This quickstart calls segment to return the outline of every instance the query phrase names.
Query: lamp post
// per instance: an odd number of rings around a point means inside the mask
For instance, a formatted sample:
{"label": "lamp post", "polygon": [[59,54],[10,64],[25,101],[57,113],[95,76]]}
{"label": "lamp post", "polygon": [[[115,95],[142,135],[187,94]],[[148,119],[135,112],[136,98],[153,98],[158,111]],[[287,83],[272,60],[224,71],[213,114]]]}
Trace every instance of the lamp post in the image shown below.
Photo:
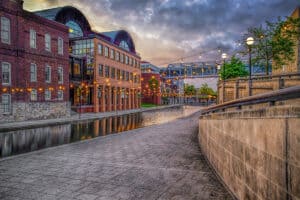
{"label": "lamp post", "polygon": [[253,37],[249,37],[246,39],[246,43],[248,47],[249,51],[249,96],[252,96],[252,67],[251,63],[252,65],[251,60],[251,48],[254,43],[254,39]]}
{"label": "lamp post", "polygon": [[222,56],[223,62],[223,78],[224,76],[223,80],[223,84],[222,97],[222,103],[226,102],[225,101],[225,64],[227,56],[227,54],[226,53],[222,53],[221,58]]}
{"label": "lamp post", "polygon": [[226,53],[222,53],[221,58],[222,56],[223,62],[223,71],[224,81],[225,79],[225,64],[227,56],[227,54]]}

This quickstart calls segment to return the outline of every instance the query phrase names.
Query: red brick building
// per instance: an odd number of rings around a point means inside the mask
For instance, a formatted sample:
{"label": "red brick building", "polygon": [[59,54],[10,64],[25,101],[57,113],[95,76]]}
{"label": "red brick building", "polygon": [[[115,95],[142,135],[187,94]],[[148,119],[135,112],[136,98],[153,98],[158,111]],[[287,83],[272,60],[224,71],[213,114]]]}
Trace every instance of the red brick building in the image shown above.
{"label": "red brick building", "polygon": [[0,122],[5,121],[35,119],[66,116],[69,115],[68,98],[69,100],[69,76],[68,27],[62,24],[38,16],[30,12],[23,10],[23,0],[0,0],[0,25],[1,29],[0,54],[0,103]]}
{"label": "red brick building", "polygon": [[141,63],[142,79],[141,85],[142,87],[142,103],[148,103],[160,105],[161,103],[161,77],[159,71],[160,69],[157,67],[148,62],[144,61]]}
{"label": "red brick building", "polygon": [[71,6],[67,6],[38,11],[35,14],[66,25],[69,27],[70,73],[70,100],[72,104],[72,109],[77,112],[105,112],[132,109],[140,108],[141,77],[140,62],[140,57],[136,52],[133,40],[128,32],[122,30],[100,33],[91,29],[91,27],[85,16],[77,9]]}

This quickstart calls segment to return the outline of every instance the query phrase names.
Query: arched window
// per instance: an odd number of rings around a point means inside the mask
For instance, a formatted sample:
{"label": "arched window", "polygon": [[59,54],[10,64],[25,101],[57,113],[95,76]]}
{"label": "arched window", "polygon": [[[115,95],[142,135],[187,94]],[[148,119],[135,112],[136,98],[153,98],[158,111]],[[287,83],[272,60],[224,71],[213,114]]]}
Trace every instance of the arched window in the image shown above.
{"label": "arched window", "polygon": [[77,37],[81,37],[83,36],[83,32],[81,28],[78,23],[75,22],[75,21],[69,20],[71,21],[68,21],[65,25],[69,27],[69,37],[72,38]]}
{"label": "arched window", "polygon": [[126,41],[122,40],[119,45],[120,47],[128,51],[130,51],[128,43]]}
{"label": "arched window", "polygon": [[11,35],[10,30],[10,21],[9,19],[5,17],[1,17],[1,42],[3,43],[10,44],[10,36],[11,38],[10,33]]}

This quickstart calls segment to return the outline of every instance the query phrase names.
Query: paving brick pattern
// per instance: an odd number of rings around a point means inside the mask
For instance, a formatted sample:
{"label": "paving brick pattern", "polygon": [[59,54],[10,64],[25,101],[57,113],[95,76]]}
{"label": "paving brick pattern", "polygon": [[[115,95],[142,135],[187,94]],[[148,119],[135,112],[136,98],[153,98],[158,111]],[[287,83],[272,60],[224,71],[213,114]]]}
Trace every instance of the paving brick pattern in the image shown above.
{"label": "paving brick pattern", "polygon": [[164,124],[151,126],[122,133],[66,145],[55,147],[7,158],[0,160],[0,199],[7,200],[11,199],[16,200],[39,199],[37,200],[55,199],[66,200],[70,199],[81,200],[117,200],[122,199],[135,200],[159,200],[172,199],[176,200],[201,199],[233,199],[219,182],[206,163],[198,147],[197,136],[197,125],[198,117],[195,115],[190,117]]}

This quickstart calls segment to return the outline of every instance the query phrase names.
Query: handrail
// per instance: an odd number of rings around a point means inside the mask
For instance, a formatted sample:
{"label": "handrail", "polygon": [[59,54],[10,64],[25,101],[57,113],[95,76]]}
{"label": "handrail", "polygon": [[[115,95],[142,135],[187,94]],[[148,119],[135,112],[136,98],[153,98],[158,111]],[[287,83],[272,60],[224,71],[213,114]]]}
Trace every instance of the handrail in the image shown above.
{"label": "handrail", "polygon": [[[266,79],[279,78],[284,77],[299,76],[300,78],[300,73],[296,72],[298,73],[287,73],[283,74],[267,75],[254,75],[250,78],[253,80],[258,79]],[[237,79],[234,78],[230,79],[226,79],[225,82],[235,81],[240,80],[249,80],[249,79],[248,75],[247,77],[241,77]]]}
{"label": "handrail", "polygon": [[268,102],[273,104],[277,101],[282,101],[292,99],[300,98],[300,85],[296,85],[298,86],[294,86],[282,89],[275,91],[259,94],[235,100],[226,102],[224,103],[209,107],[206,109],[202,110],[201,114],[208,114],[212,112],[224,111],[226,109],[236,107],[241,108],[241,106],[245,106],[262,103],[268,103]]}

